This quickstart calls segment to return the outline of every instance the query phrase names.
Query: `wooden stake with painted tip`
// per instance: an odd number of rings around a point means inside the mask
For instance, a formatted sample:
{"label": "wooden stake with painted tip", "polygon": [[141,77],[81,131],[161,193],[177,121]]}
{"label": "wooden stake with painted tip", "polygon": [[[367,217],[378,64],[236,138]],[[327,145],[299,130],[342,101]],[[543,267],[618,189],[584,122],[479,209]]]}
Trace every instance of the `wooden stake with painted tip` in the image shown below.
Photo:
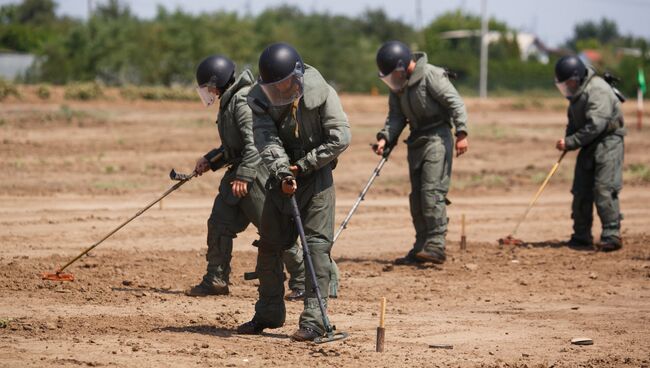
{"label": "wooden stake with painted tip", "polygon": [[385,318],[386,302],[386,298],[382,296],[381,304],[380,317],[380,321],[379,326],[377,329],[376,348],[376,352],[383,352],[385,343]]}
{"label": "wooden stake with painted tip", "polygon": [[466,250],[466,221],[465,214],[462,214],[461,221],[461,235],[460,246],[461,250]]}

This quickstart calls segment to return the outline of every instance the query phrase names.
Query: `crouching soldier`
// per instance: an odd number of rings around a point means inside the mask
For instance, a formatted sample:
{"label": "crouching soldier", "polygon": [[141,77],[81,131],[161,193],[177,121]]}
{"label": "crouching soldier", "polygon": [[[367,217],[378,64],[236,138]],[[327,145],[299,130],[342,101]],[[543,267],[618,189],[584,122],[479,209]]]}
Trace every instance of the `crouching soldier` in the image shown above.
{"label": "crouching soldier", "polygon": [[[219,109],[217,125],[222,144],[220,148],[211,151],[197,161],[195,171],[199,176],[210,169],[215,170],[224,166],[229,166],[223,177],[208,221],[207,250],[207,271],[200,283],[185,292],[190,296],[225,295],[229,293],[230,262],[232,257],[233,239],[251,223],[259,229],[264,199],[264,185],[268,177],[268,171],[261,161],[260,156],[254,144],[252,126],[252,113],[246,101],[246,97],[254,81],[252,73],[248,70],[243,71],[237,78],[235,74],[235,64],[229,59],[220,55],[214,55],[203,60],[198,67],[196,74],[198,86],[197,90],[204,104],[209,107],[219,98]],[[304,268],[301,248],[295,243],[292,247],[287,247],[282,256],[291,277],[289,283],[292,292],[287,298],[300,299],[304,294]],[[221,152],[221,160],[214,159]]]}
{"label": "crouching soldier", "polygon": [[596,75],[594,70],[586,67],[577,56],[565,56],[556,62],[555,71],[556,85],[560,91],[570,102],[568,110],[568,121],[565,137],[557,141],[556,148],[562,151],[580,149],[576,163],[572,189],[573,199],[572,207],[573,233],[568,243],[570,247],[591,249],[593,245],[592,228],[594,202],[602,224],[602,231],[598,248],[603,251],[613,251],[622,248],[620,229],[622,216],[620,212],[619,195],[622,188],[622,171],[624,152],[624,139],[625,131],[621,106],[621,101],[613,88],[603,79]]}
{"label": "crouching soldier", "polygon": [[422,262],[444,263],[445,259],[445,240],[448,220],[446,212],[447,198],[450,182],[454,144],[451,129],[455,128],[456,141],[455,145],[456,155],[460,156],[468,150],[467,129],[467,113],[462,99],[450,81],[446,71],[442,68],[428,64],[426,53],[412,53],[404,43],[397,41],[391,41],[383,44],[378,51],[376,59],[381,80],[387,84],[390,89],[388,115],[384,129],[377,134],[377,143],[374,147],[375,152],[381,155],[387,145],[393,145],[407,124],[411,130],[407,140],[409,172],[411,184],[410,209],[416,237],[413,247],[406,256],[395,260],[395,264],[412,264]]}
{"label": "crouching soldier", "polygon": [[[336,92],[326,82],[316,69],[304,63],[296,50],[288,44],[277,43],[269,46],[262,52],[259,61],[260,77],[249,93],[248,100],[253,112],[253,126],[255,141],[263,161],[270,172],[260,231],[260,240],[256,270],[259,276],[259,298],[255,306],[255,314],[252,320],[239,326],[238,332],[244,334],[260,334],[264,329],[282,327],[285,321],[286,312],[283,297],[282,252],[296,241],[299,234],[291,216],[290,196],[295,195],[299,208],[319,287],[324,293],[325,303],[330,281],[335,195],[332,171],[338,156],[348,147],[351,135],[348,122]],[[294,341],[310,341],[326,333],[311,278],[306,278],[304,309],[299,320],[299,329],[291,336]]]}

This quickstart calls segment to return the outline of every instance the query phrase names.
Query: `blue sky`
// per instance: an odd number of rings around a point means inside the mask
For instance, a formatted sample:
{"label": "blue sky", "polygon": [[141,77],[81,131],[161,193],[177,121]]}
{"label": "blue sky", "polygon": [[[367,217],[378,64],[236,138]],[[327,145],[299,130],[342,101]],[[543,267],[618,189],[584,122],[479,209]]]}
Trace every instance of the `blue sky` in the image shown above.
{"label": "blue sky", "polygon": [[[587,20],[598,20],[604,17],[616,20],[622,34],[632,34],[650,39],[650,0],[488,0],[488,11],[490,15],[506,22],[511,26],[523,31],[532,31],[540,36],[543,41],[552,46],[558,45],[571,36],[574,24]],[[123,0],[138,16],[149,17],[154,16],[158,3],[169,9],[180,8],[187,12],[196,13],[204,11],[223,10],[245,12],[248,8],[255,14],[270,6],[289,4],[297,6],[305,11],[325,11],[338,14],[356,15],[368,8],[382,8],[392,17],[414,24],[417,19],[415,14],[416,0],[330,0],[326,1],[304,0],[232,0],[228,1],[154,0]],[[421,0],[422,8],[422,22],[426,24],[445,11],[461,8],[478,14],[480,10],[480,0]],[[86,17],[88,0],[58,0],[59,12],[77,17]],[[0,0],[0,4],[15,3],[19,0]],[[90,0],[95,4],[106,0]]]}

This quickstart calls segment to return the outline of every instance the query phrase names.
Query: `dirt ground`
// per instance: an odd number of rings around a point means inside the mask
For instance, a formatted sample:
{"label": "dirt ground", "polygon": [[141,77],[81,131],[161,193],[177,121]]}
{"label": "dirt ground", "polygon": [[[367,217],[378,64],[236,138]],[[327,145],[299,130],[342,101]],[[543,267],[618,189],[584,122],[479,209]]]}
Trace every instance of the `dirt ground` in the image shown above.
{"label": "dirt ground", "polygon": [[[571,234],[570,189],[575,153],[570,153],[518,234],[527,244],[521,247],[498,247],[496,240],[508,234],[558,155],[553,143],[564,133],[565,103],[562,99],[516,98],[467,101],[470,117],[470,152],[454,162],[447,264],[439,267],[392,267],[390,261],[408,251],[414,234],[410,221],[407,195],[409,191],[404,144],[400,144],[332,252],[342,271],[340,297],[330,303],[330,317],[339,329],[351,333],[348,340],[322,345],[294,343],[288,337],[296,327],[302,303],[288,303],[287,325],[259,336],[237,336],[235,326],[252,318],[257,282],[243,280],[243,273],[254,270],[256,230],[250,227],[235,240],[231,296],[195,299],[184,296],[183,290],[200,279],[205,266],[205,225],[221,174],[211,173],[188,183],[70,268],[77,280],[68,284],[42,281],[38,274],[56,268],[97,240],[173,184],[166,178],[170,168],[190,172],[197,157],[218,144],[213,111],[202,108],[201,103],[124,101],[115,92],[102,102],[68,102],[55,93],[52,100],[44,102],[29,94],[0,103],[0,321],[0,367],[104,366],[153,367],[203,366],[216,367],[303,366],[526,367],[650,367],[650,205],[650,130],[630,129],[626,142],[625,186],[621,195],[625,249],[611,254],[573,251],[559,243]],[[379,159],[367,147],[386,117],[386,97],[342,96],[352,126],[353,143],[342,157],[335,173],[337,196],[337,221],[342,220]],[[374,353],[380,297],[387,297],[386,352]],[[459,250],[461,215],[467,217],[468,250]],[[592,338],[592,346],[570,345],[574,337]],[[627,104],[626,121],[634,122],[634,106]],[[430,344],[451,344],[453,349],[431,349]]]}

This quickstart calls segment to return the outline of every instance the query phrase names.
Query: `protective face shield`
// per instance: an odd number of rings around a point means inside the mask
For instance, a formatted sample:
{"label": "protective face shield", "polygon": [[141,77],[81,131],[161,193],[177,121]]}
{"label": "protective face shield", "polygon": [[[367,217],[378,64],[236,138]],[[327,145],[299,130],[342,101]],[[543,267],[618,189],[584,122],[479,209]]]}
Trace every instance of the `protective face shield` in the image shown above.
{"label": "protective face shield", "polygon": [[304,92],[304,75],[301,64],[297,61],[294,71],[284,78],[278,81],[269,83],[264,83],[261,78],[258,81],[262,89],[272,105],[275,106],[280,106],[287,105],[302,97]]}
{"label": "protective face shield", "polygon": [[571,77],[563,82],[559,82],[556,77],[555,84],[558,89],[565,98],[570,99],[573,97],[578,90],[580,85],[580,77]]}
{"label": "protective face shield", "polygon": [[216,78],[212,77],[209,82],[206,83],[197,87],[196,89],[203,104],[207,107],[211,106],[219,97],[218,92],[217,94],[218,89],[216,86]]}
{"label": "protective face shield", "polygon": [[384,75],[380,70],[379,74],[379,78],[394,92],[398,92],[402,90],[406,85],[408,81],[407,71],[405,67],[401,61],[399,61],[396,68],[390,73],[388,75]]}

